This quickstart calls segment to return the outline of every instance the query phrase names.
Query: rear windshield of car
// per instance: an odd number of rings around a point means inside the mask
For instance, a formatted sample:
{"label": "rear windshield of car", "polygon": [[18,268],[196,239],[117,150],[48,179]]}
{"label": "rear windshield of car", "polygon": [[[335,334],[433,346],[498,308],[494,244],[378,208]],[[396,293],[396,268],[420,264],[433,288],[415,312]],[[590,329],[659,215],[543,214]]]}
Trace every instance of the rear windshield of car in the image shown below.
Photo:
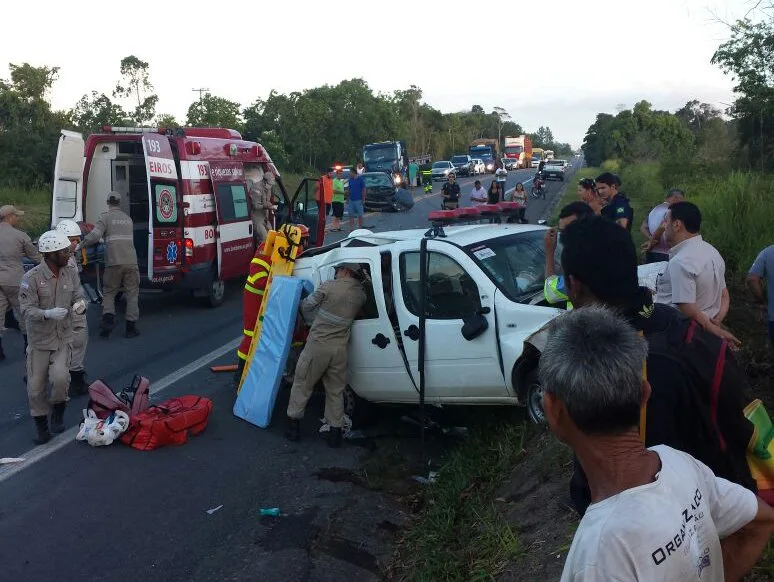
{"label": "rear windshield of car", "polygon": [[467,157],[465,156],[455,156],[451,159],[452,163],[464,163],[468,161]]}
{"label": "rear windshield of car", "polygon": [[433,168],[448,168],[450,164],[450,162],[444,161],[442,162],[437,162],[433,164]]}

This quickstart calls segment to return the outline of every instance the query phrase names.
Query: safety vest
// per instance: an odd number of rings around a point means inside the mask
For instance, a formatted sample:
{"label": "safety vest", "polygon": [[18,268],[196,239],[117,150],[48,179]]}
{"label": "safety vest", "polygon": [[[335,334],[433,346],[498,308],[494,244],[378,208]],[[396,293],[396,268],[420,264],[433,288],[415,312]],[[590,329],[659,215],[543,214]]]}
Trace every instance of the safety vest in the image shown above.
{"label": "safety vest", "polygon": [[567,302],[567,311],[572,310],[573,306],[569,300],[564,283],[564,279],[562,276],[552,275],[545,280],[544,289],[544,295],[547,302],[552,305],[563,302]]}
{"label": "safety vest", "polygon": [[248,275],[243,294],[243,338],[236,355],[241,359],[246,360],[249,352],[250,346],[254,333],[255,326],[263,299],[271,265],[270,257],[260,254],[263,249],[263,244],[251,261]]}

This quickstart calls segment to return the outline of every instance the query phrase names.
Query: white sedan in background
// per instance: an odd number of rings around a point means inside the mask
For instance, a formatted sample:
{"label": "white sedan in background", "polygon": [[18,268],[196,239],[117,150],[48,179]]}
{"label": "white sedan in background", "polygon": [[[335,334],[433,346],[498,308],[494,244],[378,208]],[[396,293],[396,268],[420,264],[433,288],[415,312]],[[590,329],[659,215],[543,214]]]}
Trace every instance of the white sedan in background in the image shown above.
{"label": "white sedan in background", "polygon": [[473,171],[474,175],[484,174],[486,172],[486,168],[483,160],[479,159],[473,159]]}

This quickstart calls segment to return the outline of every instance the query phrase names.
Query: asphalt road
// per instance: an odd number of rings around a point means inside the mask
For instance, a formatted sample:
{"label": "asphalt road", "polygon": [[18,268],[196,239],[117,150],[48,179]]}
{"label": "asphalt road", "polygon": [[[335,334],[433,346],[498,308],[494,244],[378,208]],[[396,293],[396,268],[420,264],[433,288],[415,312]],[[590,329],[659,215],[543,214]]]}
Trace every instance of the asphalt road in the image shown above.
{"label": "asphalt road", "polygon": [[[331,450],[315,437],[323,399],[314,396],[304,423],[302,443],[290,444],[281,435],[287,392],[280,393],[273,426],[264,431],[233,417],[230,374],[211,374],[208,365],[233,362],[235,345],[241,329],[241,292],[234,286],[223,306],[213,311],[183,293],[141,294],[140,338],[126,340],[118,327],[107,341],[98,337],[99,305],[89,305],[90,342],[86,366],[91,379],[102,378],[116,390],[128,384],[136,373],[151,378],[156,402],[178,394],[200,394],[212,398],[215,406],[207,430],[184,446],[143,453],[118,444],[99,449],[74,441],[74,432],[87,397],[72,398],[65,417],[70,430],[43,447],[32,447],[34,428],[27,409],[21,335],[10,331],[3,340],[8,359],[0,364],[0,457],[23,457],[25,461],[0,468],[0,581],[139,580],[149,581],[273,580],[376,580],[389,559],[391,539],[407,518],[392,499],[344,481],[320,479],[315,473],[331,466],[344,473],[356,470],[364,449],[351,445]],[[428,212],[440,208],[439,182],[431,195],[415,190],[416,205],[410,212],[369,214],[365,225],[380,231],[426,226]],[[530,199],[526,216],[532,223],[549,214],[560,185],[551,181],[546,200]],[[534,170],[509,172],[507,188],[532,177]],[[280,507],[282,517],[260,517],[260,508]],[[467,203],[473,177],[459,180]],[[347,233],[330,233],[327,240],[336,240]]]}

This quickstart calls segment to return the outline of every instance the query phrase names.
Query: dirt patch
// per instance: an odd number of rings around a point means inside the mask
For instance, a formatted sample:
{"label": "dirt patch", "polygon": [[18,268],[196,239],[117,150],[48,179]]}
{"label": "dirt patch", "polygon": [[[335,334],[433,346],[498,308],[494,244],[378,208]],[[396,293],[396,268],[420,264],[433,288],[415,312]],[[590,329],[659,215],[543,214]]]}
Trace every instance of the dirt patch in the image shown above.
{"label": "dirt patch", "polygon": [[578,521],[578,515],[571,507],[568,484],[572,469],[572,452],[548,432],[540,431],[533,435],[526,445],[522,462],[514,469],[510,478],[498,490],[496,501],[499,509],[507,522],[517,531],[523,550],[522,555],[509,565],[499,580],[511,582],[542,582],[559,579]]}

